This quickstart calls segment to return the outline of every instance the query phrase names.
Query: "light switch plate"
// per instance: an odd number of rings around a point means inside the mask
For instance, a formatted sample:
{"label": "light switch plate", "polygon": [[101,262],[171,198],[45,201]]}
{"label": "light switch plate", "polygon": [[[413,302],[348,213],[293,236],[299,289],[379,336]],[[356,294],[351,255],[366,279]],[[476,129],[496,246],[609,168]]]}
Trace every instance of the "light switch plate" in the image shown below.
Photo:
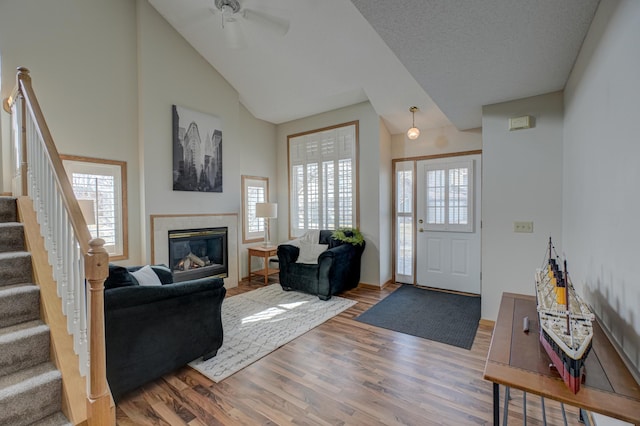
{"label": "light switch plate", "polygon": [[514,222],[514,232],[519,233],[532,233],[533,231],[533,222],[527,221],[518,221]]}

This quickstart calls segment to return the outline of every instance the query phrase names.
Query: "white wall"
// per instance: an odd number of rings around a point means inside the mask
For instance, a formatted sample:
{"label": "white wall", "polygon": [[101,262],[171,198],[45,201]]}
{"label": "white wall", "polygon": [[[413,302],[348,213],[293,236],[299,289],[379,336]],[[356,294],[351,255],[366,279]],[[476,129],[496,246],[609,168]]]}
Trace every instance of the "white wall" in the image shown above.
{"label": "white wall", "polygon": [[430,129],[422,129],[419,137],[415,140],[409,140],[405,133],[393,135],[392,140],[392,159],[410,158],[459,152],[477,150],[482,149],[482,129],[473,129],[465,131],[459,131],[452,125]]}
{"label": "white wall", "polygon": [[384,283],[380,274],[380,245],[381,241],[380,228],[380,172],[378,168],[380,161],[380,136],[379,117],[369,102],[364,102],[355,105],[277,125],[278,191],[279,208],[278,217],[278,241],[285,241],[289,239],[288,232],[289,222],[288,189],[288,163],[287,136],[293,134],[326,127],[357,120],[359,121],[359,176],[360,210],[360,229],[364,236],[367,244],[362,259],[361,282],[372,285],[379,286]]}
{"label": "white wall", "polygon": [[[240,222],[238,226],[238,242],[242,239],[241,174],[270,177],[270,188],[275,185],[275,125],[256,119],[240,104],[238,94],[224,78],[209,64],[144,0],[138,0],[139,67],[140,91],[140,117],[141,177],[144,189],[144,208],[141,213],[147,235],[142,238],[149,245],[149,215],[156,214],[238,213]],[[222,123],[223,141],[223,193],[204,193],[172,190],[172,130],[171,107],[174,104],[219,117]],[[240,277],[245,276],[247,252],[240,248]]]}
{"label": "white wall", "polygon": [[[2,98],[6,97],[14,87],[15,69],[19,66],[30,67],[35,89],[57,145],[61,153],[127,161],[128,174],[129,247],[130,259],[123,264],[139,264],[150,260],[149,214],[241,213],[241,174],[270,177],[271,198],[276,200],[276,154],[275,125],[256,119],[240,104],[237,92],[145,1],[116,0],[88,2],[77,0],[61,0],[54,2],[24,0],[0,3],[0,49],[2,72]],[[171,104],[176,104],[221,117],[223,129],[223,193],[195,193],[172,191]],[[5,129],[8,115],[3,112],[3,151],[9,142]],[[246,267],[246,252],[240,249],[242,270]]]}
{"label": "white wall", "polygon": [[[279,203],[277,190],[278,178],[276,169],[277,159],[276,128],[274,124],[254,118],[252,114],[242,104],[240,105],[239,130],[241,153],[239,168],[240,180],[242,175],[265,177],[269,178],[269,201]],[[240,249],[240,278],[248,277],[247,261],[247,247],[257,243],[242,244],[242,231],[240,227],[240,237],[239,241]],[[275,242],[278,233],[278,220],[270,220],[272,238]],[[261,269],[263,265],[261,259],[252,257],[252,270]],[[281,214],[283,207],[279,205],[277,213]],[[243,208],[240,204],[240,213]],[[241,228],[242,223],[238,223]]]}
{"label": "white wall", "polygon": [[640,109],[637,104],[640,97],[640,2],[633,0],[602,0],[565,89],[563,225],[565,249],[569,258],[574,284],[583,294],[636,369],[640,369],[640,247],[638,243],[640,235],[636,223],[640,217],[640,165]]}
{"label": "white wall", "polygon": [[380,258],[379,262],[380,284],[384,284],[392,279],[392,270],[393,242],[392,237],[393,215],[393,205],[392,194],[393,174],[391,157],[392,147],[392,137],[382,119],[379,119],[380,150],[379,161],[379,188],[378,192],[380,196],[378,221],[380,240],[379,248]]}
{"label": "white wall", "polygon": [[[137,100],[135,3],[128,0],[97,1],[67,0],[50,1],[23,0],[0,2],[0,51],[2,70],[2,98],[7,97],[15,86],[16,67],[23,66],[30,68],[34,89],[60,153],[126,161],[128,170],[129,236],[129,251],[132,259],[138,260],[141,247],[137,234],[141,222],[136,214],[140,207],[140,196],[137,141]],[[10,142],[3,131],[3,148]],[[3,182],[5,192],[10,190],[9,182]],[[10,123],[3,110],[3,123]]]}
{"label": "white wall", "polygon": [[[562,227],[562,155],[563,103],[562,94],[559,92],[483,107],[483,139],[482,247],[482,319],[496,320],[502,293],[507,292],[534,294],[533,277],[536,268],[541,266],[549,236],[553,237],[557,248],[561,251]],[[508,118],[530,114],[535,119],[533,128],[516,131],[508,131]],[[513,221],[533,221],[533,233],[513,233]]]}

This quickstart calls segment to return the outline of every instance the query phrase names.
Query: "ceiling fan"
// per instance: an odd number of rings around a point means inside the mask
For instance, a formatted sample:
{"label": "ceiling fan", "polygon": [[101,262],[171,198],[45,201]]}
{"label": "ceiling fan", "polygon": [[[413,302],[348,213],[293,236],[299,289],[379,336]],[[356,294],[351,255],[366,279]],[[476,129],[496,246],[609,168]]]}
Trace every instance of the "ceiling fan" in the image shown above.
{"label": "ceiling fan", "polygon": [[244,47],[246,43],[241,25],[250,25],[255,27],[260,30],[270,33],[277,36],[283,36],[289,31],[289,20],[279,17],[257,10],[245,7],[241,4],[239,0],[214,0],[215,8],[209,8],[214,15],[219,15],[222,29],[228,45],[235,48]]}

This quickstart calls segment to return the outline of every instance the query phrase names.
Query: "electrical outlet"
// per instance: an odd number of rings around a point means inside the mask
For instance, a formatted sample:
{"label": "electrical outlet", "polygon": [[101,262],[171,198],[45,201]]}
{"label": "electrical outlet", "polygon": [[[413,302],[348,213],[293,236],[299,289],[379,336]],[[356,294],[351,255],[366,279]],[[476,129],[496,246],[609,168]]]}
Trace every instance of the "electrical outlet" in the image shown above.
{"label": "electrical outlet", "polygon": [[514,232],[519,233],[532,233],[533,231],[533,222],[527,222],[518,221],[514,222]]}

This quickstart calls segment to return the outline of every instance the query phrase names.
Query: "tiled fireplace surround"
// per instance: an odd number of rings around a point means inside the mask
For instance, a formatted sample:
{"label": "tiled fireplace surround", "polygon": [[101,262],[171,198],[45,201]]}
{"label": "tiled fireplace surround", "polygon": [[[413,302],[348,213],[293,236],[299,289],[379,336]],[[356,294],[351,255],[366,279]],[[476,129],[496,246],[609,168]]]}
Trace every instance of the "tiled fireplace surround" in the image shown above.
{"label": "tiled fireplace surround", "polygon": [[151,215],[150,219],[151,245],[152,250],[151,255],[151,264],[168,264],[169,260],[168,230],[177,230],[203,228],[228,227],[228,235],[227,239],[228,247],[228,277],[224,279],[226,289],[227,288],[237,287],[239,279],[238,254],[238,215],[235,213],[225,213],[221,214],[181,215]]}

